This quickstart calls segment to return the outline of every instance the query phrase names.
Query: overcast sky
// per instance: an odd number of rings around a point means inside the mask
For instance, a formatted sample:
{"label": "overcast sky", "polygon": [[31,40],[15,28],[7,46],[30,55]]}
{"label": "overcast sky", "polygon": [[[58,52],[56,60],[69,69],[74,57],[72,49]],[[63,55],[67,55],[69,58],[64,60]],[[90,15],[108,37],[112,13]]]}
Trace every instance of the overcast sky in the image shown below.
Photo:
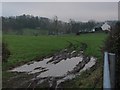
{"label": "overcast sky", "polygon": [[68,2],[65,3],[65,2],[47,2],[46,3],[42,2],[32,3],[34,2],[16,2],[4,2],[6,3],[2,3],[2,15],[5,16],[13,16],[25,14],[29,14],[31,15],[44,17],[53,18],[55,15],[58,16],[59,19],[63,21],[68,21],[70,18],[75,20],[78,21],[83,21],[94,20],[98,21],[113,20],[117,20],[118,18],[118,3],[116,2],[95,2],[97,3],[93,2],[76,2],[72,3]]}

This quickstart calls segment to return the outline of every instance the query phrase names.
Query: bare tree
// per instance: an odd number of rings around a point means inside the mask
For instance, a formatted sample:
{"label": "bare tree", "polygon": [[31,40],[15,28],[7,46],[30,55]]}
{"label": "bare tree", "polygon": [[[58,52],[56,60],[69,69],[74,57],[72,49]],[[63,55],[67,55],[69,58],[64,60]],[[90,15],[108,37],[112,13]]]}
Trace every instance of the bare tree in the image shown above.
{"label": "bare tree", "polygon": [[72,19],[70,19],[69,22],[69,29],[70,33],[74,33],[73,32],[72,28],[73,30],[73,24],[76,22]]}

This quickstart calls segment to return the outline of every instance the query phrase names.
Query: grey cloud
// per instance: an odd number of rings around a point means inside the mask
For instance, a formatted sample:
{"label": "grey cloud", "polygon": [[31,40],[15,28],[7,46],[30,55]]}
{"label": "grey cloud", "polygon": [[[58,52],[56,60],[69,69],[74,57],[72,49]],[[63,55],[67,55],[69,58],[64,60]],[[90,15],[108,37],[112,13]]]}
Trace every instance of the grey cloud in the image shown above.
{"label": "grey cloud", "polygon": [[27,3],[23,2],[15,3],[16,2],[12,2],[8,3],[3,3],[3,16],[12,16],[24,14],[31,14],[37,16],[42,16],[50,18],[53,18],[53,16],[57,15],[59,18],[60,19],[64,21],[64,20],[67,21],[71,18],[75,20],[84,21],[86,21],[90,19],[99,20],[97,21],[106,20],[114,20],[114,19],[116,20],[118,16],[117,17],[118,13],[118,3],[116,2],[83,2],[85,3],[81,2],[76,2],[72,3],[68,2],[64,3],[66,2],[61,3],[59,2],[60,3],[48,2],[46,3],[42,2],[38,2],[34,3],[26,2]]}

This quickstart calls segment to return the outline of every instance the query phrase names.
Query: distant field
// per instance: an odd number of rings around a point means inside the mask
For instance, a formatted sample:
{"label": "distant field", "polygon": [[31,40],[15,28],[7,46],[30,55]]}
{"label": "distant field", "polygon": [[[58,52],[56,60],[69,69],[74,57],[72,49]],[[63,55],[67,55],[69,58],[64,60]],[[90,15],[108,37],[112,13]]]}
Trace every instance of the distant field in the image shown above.
{"label": "distant field", "polygon": [[11,51],[11,55],[8,60],[8,62],[3,64],[4,67],[8,67],[17,65],[24,62],[27,62],[37,57],[40,57],[49,55],[55,53],[56,51],[64,48],[69,44],[68,41],[74,43],[78,42],[82,42],[87,43],[88,47],[86,51],[84,52],[88,55],[93,56],[100,57],[101,53],[100,55],[99,47],[102,46],[103,42],[105,39],[107,35],[103,33],[96,33],[92,34],[83,34],[79,36],[72,35],[56,36],[31,36],[9,35],[3,35],[3,41],[7,43],[8,45],[9,50]]}
{"label": "distant field", "polygon": [[39,29],[41,30],[37,29],[23,29],[23,35],[33,35],[37,33],[37,35],[47,35],[48,34],[48,30],[43,30]]}
{"label": "distant field", "polygon": [[18,34],[27,35],[35,35],[37,32],[37,35],[47,35],[48,34],[48,30],[38,29],[32,29],[24,28],[26,29],[18,30],[11,30],[7,32],[3,32],[4,34],[13,35],[17,34],[20,35]]}

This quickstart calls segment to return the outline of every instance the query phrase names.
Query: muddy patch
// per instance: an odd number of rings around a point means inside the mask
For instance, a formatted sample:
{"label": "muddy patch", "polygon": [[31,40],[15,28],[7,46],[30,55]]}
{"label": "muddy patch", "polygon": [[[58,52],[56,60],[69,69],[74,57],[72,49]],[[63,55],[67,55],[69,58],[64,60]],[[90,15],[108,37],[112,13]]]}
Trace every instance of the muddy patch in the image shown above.
{"label": "muddy patch", "polygon": [[55,88],[59,88],[60,84],[68,80],[70,80],[76,77],[76,75],[80,75],[81,72],[91,68],[96,62],[96,58],[92,57],[88,57],[83,55],[83,51],[78,51],[72,50],[74,51],[68,51],[70,50],[66,49],[61,51],[60,52],[53,55],[52,57],[43,59],[42,61],[38,61],[30,62],[22,66],[17,67],[11,70],[10,71],[10,72],[27,73],[29,75],[34,75],[34,77],[27,81],[22,84],[21,85],[20,87],[24,87],[22,86],[26,85],[26,87],[30,88],[37,87],[44,87],[42,86],[46,87],[51,88],[49,87]]}

